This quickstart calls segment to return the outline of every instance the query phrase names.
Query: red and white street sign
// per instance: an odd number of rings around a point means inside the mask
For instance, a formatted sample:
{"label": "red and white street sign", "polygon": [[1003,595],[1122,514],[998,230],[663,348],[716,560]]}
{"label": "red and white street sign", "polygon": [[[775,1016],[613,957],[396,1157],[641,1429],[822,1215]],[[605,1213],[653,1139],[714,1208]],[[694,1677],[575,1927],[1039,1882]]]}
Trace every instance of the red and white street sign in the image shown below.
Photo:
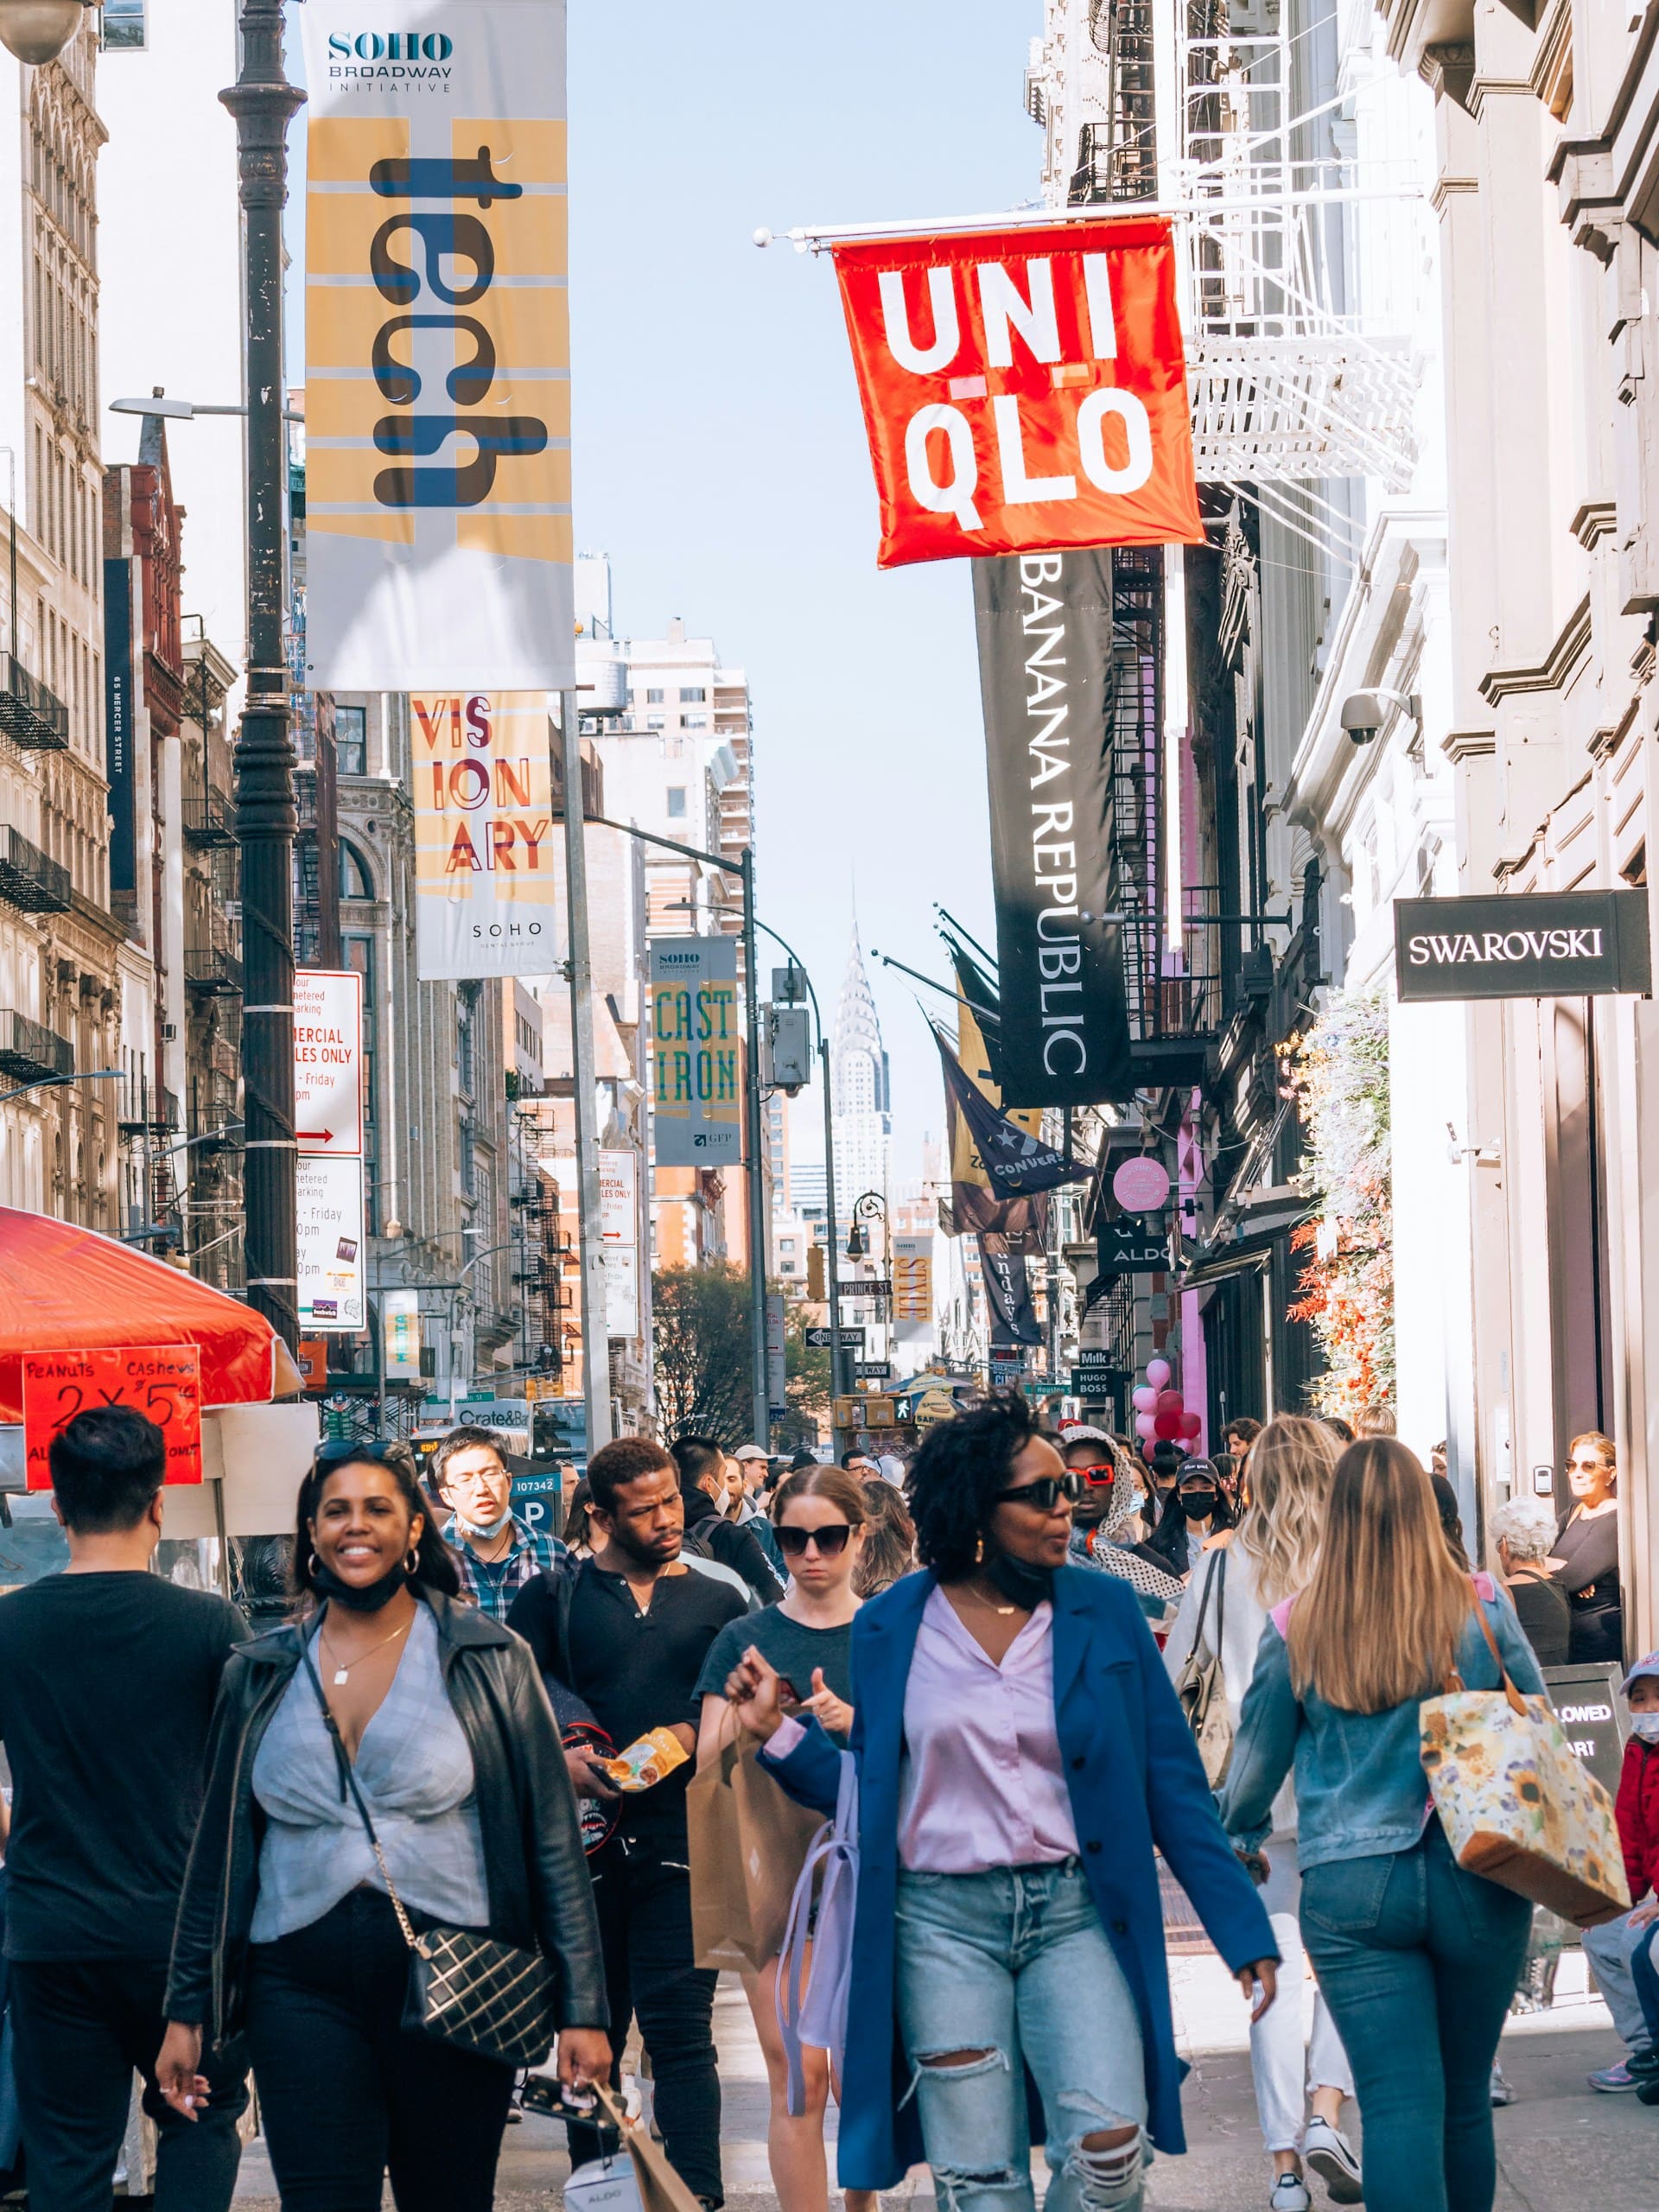
{"label": "red and white street sign", "polygon": [[294,987],[295,1123],[298,1151],[302,1154],[336,1156],[360,1155],[363,1150],[361,976],[354,970],[335,971],[296,969]]}
{"label": "red and white street sign", "polygon": [[1175,255],[1167,220],[1143,218],[1091,220],[836,246],[834,255],[861,390],[881,511],[880,566],[968,555],[1001,555],[1078,547],[1201,542],[1184,352],[1175,294]]}

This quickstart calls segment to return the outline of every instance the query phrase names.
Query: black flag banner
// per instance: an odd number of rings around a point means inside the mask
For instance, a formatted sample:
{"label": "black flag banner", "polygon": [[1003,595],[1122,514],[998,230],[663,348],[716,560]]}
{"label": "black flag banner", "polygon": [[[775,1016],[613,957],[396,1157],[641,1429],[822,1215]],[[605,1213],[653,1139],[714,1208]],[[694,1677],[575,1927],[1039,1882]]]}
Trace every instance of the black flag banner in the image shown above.
{"label": "black flag banner", "polygon": [[989,788],[999,976],[1001,1084],[1005,1105],[1062,1107],[1126,1101],[1133,1092],[1121,924],[1104,918],[1115,909],[1109,745],[1112,569],[1109,549],[975,560],[973,574]]}
{"label": "black flag banner", "polygon": [[990,1339],[993,1347],[1041,1344],[1044,1334],[1037,1319],[1031,1294],[1027,1257],[1007,1250],[1006,1239],[994,1234],[981,1234],[978,1242],[992,1324]]}
{"label": "black flag banner", "polygon": [[965,1073],[937,1027],[934,1033],[943,1064],[947,1095],[964,1124],[994,1196],[999,1199],[1030,1197],[1066,1183],[1090,1179],[1093,1163],[1080,1159],[1067,1160],[1058,1149],[1022,1128],[998,1110]]}
{"label": "black flag banner", "polygon": [[949,949],[960,997],[965,1002],[983,1050],[990,1081],[1000,1090],[1002,1079],[1001,1039],[1001,1016],[996,988],[969,952],[946,931],[940,931]]}

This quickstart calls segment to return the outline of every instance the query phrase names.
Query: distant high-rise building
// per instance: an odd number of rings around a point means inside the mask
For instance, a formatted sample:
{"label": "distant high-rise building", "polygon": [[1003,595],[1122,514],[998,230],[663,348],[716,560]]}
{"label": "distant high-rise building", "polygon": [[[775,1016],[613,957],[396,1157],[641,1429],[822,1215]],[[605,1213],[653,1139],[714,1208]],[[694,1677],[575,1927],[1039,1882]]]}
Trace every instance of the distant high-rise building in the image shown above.
{"label": "distant high-rise building", "polygon": [[889,1173],[892,1122],[888,1061],[882,1045],[878,1017],[855,923],[847,968],[837,1001],[831,1038],[833,1127],[837,1212],[849,1220],[857,1198],[871,1190],[886,1196]]}

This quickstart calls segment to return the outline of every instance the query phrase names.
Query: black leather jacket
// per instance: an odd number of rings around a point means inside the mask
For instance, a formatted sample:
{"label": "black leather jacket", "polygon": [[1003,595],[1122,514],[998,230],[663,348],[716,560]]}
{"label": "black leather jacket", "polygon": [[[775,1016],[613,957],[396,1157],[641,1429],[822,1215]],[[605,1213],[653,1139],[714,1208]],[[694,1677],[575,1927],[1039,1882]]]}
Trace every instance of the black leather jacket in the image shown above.
{"label": "black leather jacket", "polygon": [[[422,1592],[435,1616],[444,1683],[472,1751],[493,1937],[526,1948],[537,1945],[556,1972],[559,2027],[606,2027],[608,2015],[596,1916],[569,1778],[557,1732],[531,1651],[520,1637],[442,1593]],[[224,1672],[210,1734],[206,1792],[176,1923],[166,2002],[168,2018],[201,2025],[212,2047],[239,2032],[245,2018],[248,1937],[255,1905],[263,1815],[254,1798],[251,1774],[261,1738],[302,1659],[299,1630],[287,1624],[236,1649]]]}

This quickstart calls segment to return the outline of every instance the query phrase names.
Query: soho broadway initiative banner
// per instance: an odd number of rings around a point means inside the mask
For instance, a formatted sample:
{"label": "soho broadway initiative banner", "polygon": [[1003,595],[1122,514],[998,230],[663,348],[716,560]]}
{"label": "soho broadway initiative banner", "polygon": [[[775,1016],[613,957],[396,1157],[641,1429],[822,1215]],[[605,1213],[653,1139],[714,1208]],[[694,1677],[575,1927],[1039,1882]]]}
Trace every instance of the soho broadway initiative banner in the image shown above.
{"label": "soho broadway initiative banner", "polygon": [[411,13],[380,0],[309,0],[302,12],[308,89],[306,331],[308,609],[307,682],[315,690],[560,688],[574,684],[566,217],[565,35],[563,0],[438,0]]}
{"label": "soho broadway initiative banner", "polygon": [[1066,547],[1201,541],[1184,351],[1176,298],[1174,249],[1167,220],[1136,216],[836,245],[833,251],[861,397],[880,507],[880,564]]}
{"label": "soho broadway initiative banner", "polygon": [[1108,726],[1112,615],[1110,553],[1088,551],[1032,555],[973,564],[989,790],[998,952],[1001,1077],[1005,1106],[1059,1108],[1127,1100],[1133,1092],[1121,924],[1102,918],[1113,910],[1112,802]]}
{"label": "soho broadway initiative banner", "polygon": [[718,935],[652,940],[649,949],[652,1022],[653,1159],[658,1167],[717,1167],[741,1161],[742,1069],[734,938]]}
{"label": "soho broadway initiative banner", "polygon": [[543,693],[448,693],[410,695],[411,792],[415,815],[418,974],[423,981],[544,974],[563,957],[563,893],[550,791],[549,718]]}

